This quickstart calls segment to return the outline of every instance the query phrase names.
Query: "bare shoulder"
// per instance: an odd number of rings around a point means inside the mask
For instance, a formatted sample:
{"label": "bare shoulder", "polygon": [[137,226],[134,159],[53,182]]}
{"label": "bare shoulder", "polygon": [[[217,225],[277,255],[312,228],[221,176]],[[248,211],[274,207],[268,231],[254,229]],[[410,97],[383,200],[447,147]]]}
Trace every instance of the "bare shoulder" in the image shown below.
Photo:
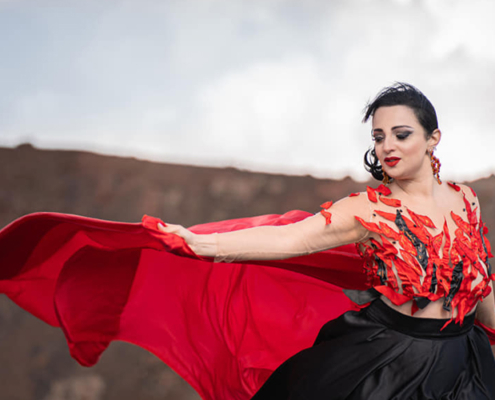
{"label": "bare shoulder", "polygon": [[480,206],[479,199],[475,192],[472,188],[467,185],[463,184],[456,184],[460,189],[464,196],[464,201],[469,204],[469,208],[474,211],[476,215],[476,219],[479,220],[481,217],[481,210]]}
{"label": "bare shoulder", "polygon": [[336,202],[333,205],[330,211],[341,214],[347,214],[353,217],[357,216],[367,220],[369,216],[370,212],[370,202],[368,198],[367,192],[355,192],[357,193],[352,193]]}
{"label": "bare shoulder", "polygon": [[479,201],[478,196],[477,196],[475,191],[469,186],[465,184],[456,184],[461,190],[469,202],[474,203],[475,206],[479,206]]}

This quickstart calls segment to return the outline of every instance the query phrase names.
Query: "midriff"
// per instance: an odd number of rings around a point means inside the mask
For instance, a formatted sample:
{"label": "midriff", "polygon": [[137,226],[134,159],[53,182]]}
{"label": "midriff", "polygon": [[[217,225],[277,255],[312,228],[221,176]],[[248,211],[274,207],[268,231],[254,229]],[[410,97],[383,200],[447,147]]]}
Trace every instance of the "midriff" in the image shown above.
{"label": "midriff", "polygon": [[[430,302],[424,309],[420,309],[411,317],[424,318],[449,319],[452,317],[451,313],[447,311],[443,308],[444,299],[439,299],[439,300]],[[399,306],[394,304],[386,297],[382,295],[381,300],[390,307],[399,312],[405,315],[411,316],[411,312],[412,308],[413,300],[407,302]],[[457,315],[457,308],[452,311],[454,312],[453,317],[455,318]],[[476,308],[475,308],[465,315],[469,315],[475,312]]]}

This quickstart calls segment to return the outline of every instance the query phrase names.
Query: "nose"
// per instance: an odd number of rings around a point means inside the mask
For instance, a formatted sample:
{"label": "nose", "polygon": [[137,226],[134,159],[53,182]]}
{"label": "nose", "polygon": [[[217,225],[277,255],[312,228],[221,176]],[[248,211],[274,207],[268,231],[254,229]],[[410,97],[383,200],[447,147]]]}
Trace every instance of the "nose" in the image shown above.
{"label": "nose", "polygon": [[383,151],[386,153],[390,153],[393,149],[394,151],[394,141],[392,135],[387,135],[383,140]]}

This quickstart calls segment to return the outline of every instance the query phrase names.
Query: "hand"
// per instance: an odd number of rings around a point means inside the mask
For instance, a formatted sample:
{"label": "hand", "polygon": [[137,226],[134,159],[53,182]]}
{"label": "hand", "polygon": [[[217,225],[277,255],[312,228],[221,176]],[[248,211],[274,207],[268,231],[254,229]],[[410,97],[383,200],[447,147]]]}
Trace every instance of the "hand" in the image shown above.
{"label": "hand", "polygon": [[158,226],[158,230],[164,233],[169,233],[177,235],[183,238],[186,242],[189,245],[193,244],[196,235],[187,229],[180,225],[170,224],[162,225],[164,224],[158,223],[157,228]]}

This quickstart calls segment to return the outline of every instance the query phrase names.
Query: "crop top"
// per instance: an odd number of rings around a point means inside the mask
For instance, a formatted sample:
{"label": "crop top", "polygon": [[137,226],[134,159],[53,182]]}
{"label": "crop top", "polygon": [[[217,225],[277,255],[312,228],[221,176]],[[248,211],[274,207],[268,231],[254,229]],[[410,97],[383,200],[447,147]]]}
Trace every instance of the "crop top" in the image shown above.
{"label": "crop top", "polygon": [[495,279],[487,258],[492,257],[489,243],[485,236],[487,229],[481,219],[477,196],[470,188],[449,183],[452,189],[459,193],[458,201],[453,209],[451,203],[444,204],[442,221],[434,221],[430,217],[414,212],[399,200],[390,197],[391,189],[382,185],[375,189],[368,187],[366,192],[354,193],[334,204],[330,202],[324,203],[320,212],[299,222],[282,226],[264,226],[213,235],[198,235],[197,241],[190,246],[196,254],[215,257],[216,262],[280,259],[308,254],[356,242],[357,250],[364,260],[362,272],[366,275],[368,291],[347,290],[346,294],[358,303],[369,301],[374,296],[384,295],[396,306],[413,300],[412,313],[443,297],[443,308],[452,313],[451,321],[462,323],[464,318],[476,305],[479,300],[487,296],[491,290],[490,281]]}
{"label": "crop top", "polygon": [[481,219],[475,193],[471,190],[473,199],[469,200],[459,185],[448,183],[452,188],[461,193],[464,205],[461,212],[450,211],[450,222],[446,217],[440,230],[428,216],[416,214],[399,200],[388,197],[391,191],[382,184],[376,191],[368,187],[367,196],[372,206],[372,222],[367,222],[356,215],[356,219],[372,234],[367,240],[357,244],[359,252],[365,261],[365,271],[368,277],[370,287],[385,296],[398,306],[413,299],[412,314],[429,303],[443,298],[443,308],[450,312],[457,308],[456,322],[462,323],[465,315],[473,309],[479,300],[487,296],[491,290],[490,281],[494,279],[488,259],[492,256],[489,243],[485,236],[487,229]]}

